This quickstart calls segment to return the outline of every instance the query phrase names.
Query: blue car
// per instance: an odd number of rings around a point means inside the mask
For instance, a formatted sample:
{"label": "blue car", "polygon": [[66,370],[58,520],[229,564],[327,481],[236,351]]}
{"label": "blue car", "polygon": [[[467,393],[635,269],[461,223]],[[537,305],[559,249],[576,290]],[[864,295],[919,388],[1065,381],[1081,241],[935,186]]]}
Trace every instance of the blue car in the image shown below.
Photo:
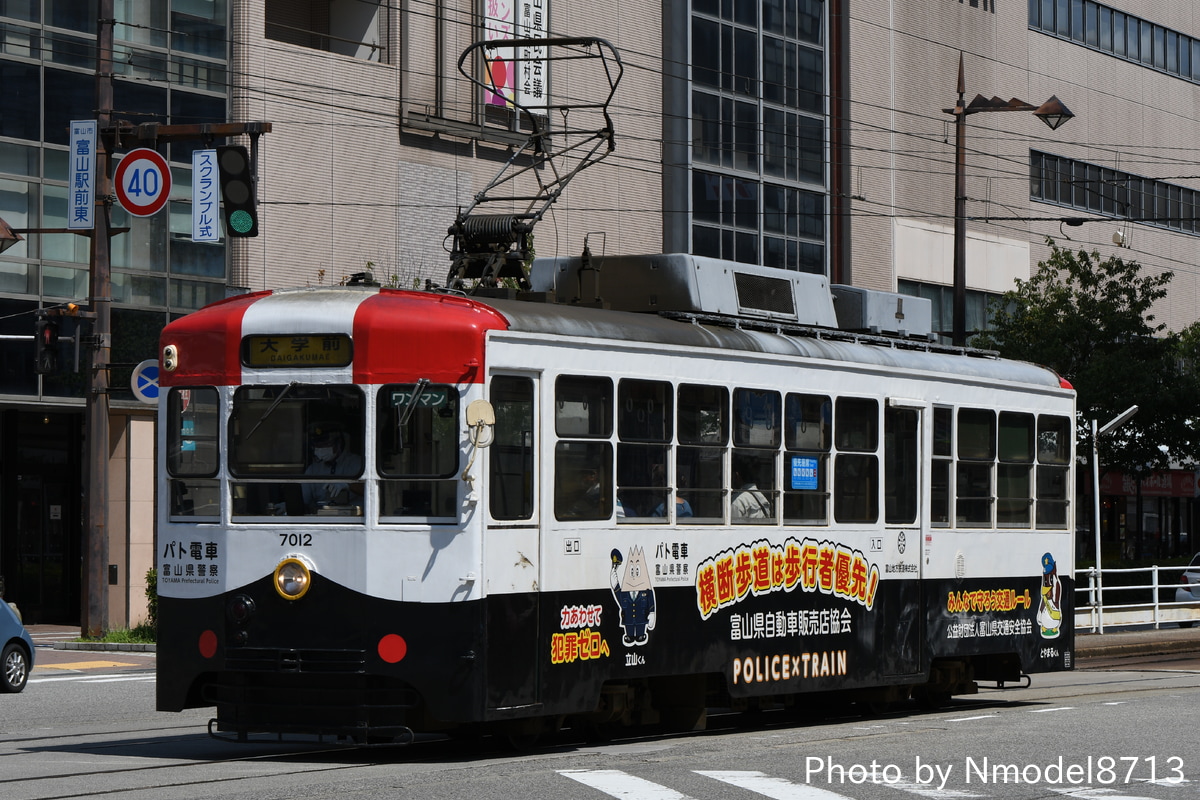
{"label": "blue car", "polygon": [[14,606],[0,599],[0,692],[12,693],[21,692],[25,687],[34,664],[34,646],[31,638],[23,626]]}

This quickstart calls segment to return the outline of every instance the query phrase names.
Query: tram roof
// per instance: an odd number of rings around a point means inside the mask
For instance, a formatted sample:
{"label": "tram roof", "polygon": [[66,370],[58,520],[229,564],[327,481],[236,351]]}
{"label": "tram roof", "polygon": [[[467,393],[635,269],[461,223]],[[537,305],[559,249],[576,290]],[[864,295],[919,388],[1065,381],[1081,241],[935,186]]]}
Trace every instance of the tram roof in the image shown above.
{"label": "tram roof", "polygon": [[394,359],[379,355],[403,350],[406,369],[418,368],[449,382],[464,379],[484,362],[483,335],[508,330],[551,340],[574,339],[608,340],[638,347],[658,345],[688,351],[745,352],[857,365],[891,371],[938,373],[964,380],[1004,381],[1059,390],[1064,384],[1054,372],[1032,364],[1001,359],[989,352],[940,346],[933,343],[845,332],[830,328],[781,325],[768,321],[692,313],[661,314],[614,310],[570,304],[361,287],[327,287],[252,293],[221,301],[171,323],[163,332],[162,345],[185,343],[187,369],[175,377],[164,373],[164,386],[191,379],[237,384],[241,337],[253,333],[315,333],[335,331],[334,320],[356,339],[354,380],[368,384],[388,379]]}
{"label": "tram roof", "polygon": [[627,312],[553,303],[546,304],[507,300],[480,299],[508,319],[510,330],[550,337],[588,338],[635,343],[650,343],[682,348],[749,352],[877,367],[882,369],[952,374],[965,379],[999,380],[1060,389],[1063,381],[1052,370],[1030,363],[999,358],[995,353],[885,337],[847,333],[833,329],[778,325],[759,321],[698,314],[656,314]]}

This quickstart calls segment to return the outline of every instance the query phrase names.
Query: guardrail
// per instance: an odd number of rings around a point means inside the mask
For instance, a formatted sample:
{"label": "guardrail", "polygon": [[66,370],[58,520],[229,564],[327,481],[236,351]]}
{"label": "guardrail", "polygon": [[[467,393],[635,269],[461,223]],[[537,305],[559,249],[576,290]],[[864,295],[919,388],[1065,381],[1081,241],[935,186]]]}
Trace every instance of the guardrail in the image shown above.
{"label": "guardrail", "polygon": [[[1148,567],[1113,569],[1101,569],[1098,574],[1095,567],[1075,570],[1076,586],[1075,625],[1077,630],[1089,629],[1103,634],[1105,627],[1116,627],[1132,625],[1152,625],[1156,628],[1168,623],[1188,627],[1200,620],[1200,605],[1193,601],[1162,600],[1162,590],[1168,590],[1168,596],[1174,599],[1175,589],[1187,587],[1181,583],[1163,583],[1159,576],[1164,571],[1171,575],[1181,574],[1185,566],[1160,567],[1155,565]],[[1115,586],[1108,576],[1127,575],[1136,573],[1148,573],[1148,583],[1120,584]],[[1147,601],[1144,597],[1149,589],[1151,599]]]}

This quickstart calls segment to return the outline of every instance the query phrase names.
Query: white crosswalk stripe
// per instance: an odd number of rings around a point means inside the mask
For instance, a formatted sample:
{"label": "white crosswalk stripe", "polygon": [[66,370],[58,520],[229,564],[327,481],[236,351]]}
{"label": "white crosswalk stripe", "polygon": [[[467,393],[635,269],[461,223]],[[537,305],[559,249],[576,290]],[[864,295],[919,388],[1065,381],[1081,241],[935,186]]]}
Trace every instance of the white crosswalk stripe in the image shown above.
{"label": "white crosswalk stripe", "polygon": [[595,789],[612,797],[624,800],[693,800],[687,796],[666,787],[617,770],[557,770],[559,774]]}
{"label": "white crosswalk stripe", "polygon": [[987,796],[972,791],[941,788],[932,783],[921,783],[902,780],[898,781],[876,781],[876,783],[933,800],[960,800],[972,798],[982,798]]}
{"label": "white crosswalk stripe", "polygon": [[760,794],[773,800],[848,800],[845,796],[817,787],[795,783],[781,778],[773,777],[757,771],[696,771],[701,775]]}
{"label": "white crosswalk stripe", "polygon": [[[753,771],[695,770],[695,774],[774,800],[855,800],[851,797],[831,790]],[[574,769],[556,771],[561,775],[619,800],[694,800],[690,796],[663,785],[619,770],[605,769]],[[966,790],[939,787],[931,783],[911,782],[903,779],[894,781],[875,780],[870,783],[933,800],[979,800],[995,796]],[[1162,800],[1106,787],[1077,787],[1067,788],[1048,786],[1049,790],[1063,797],[1078,800]],[[1182,785],[1186,781],[1173,784]]]}

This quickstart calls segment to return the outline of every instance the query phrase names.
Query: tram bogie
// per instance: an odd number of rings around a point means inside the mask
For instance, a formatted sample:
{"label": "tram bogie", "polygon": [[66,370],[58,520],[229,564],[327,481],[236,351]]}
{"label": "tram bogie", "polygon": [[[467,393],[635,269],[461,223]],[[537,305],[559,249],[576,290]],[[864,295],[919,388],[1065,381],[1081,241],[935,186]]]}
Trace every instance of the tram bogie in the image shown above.
{"label": "tram bogie", "polygon": [[[938,347],[920,330],[901,338],[838,330],[824,280],[685,256],[613,259],[592,283],[620,309],[569,301],[557,280],[577,280],[573,262],[551,262],[534,271],[534,302],[355,286],[257,293],[216,303],[164,329],[160,445],[158,708],[215,707],[214,729],[242,738],[256,732],[334,735],[355,742],[410,739],[413,732],[493,731],[520,742],[565,726],[596,733],[627,725],[696,730],[711,710],[874,706],[915,699],[934,706],[983,682],[1012,683],[1031,673],[1072,668],[1073,391],[1051,372],[975,351]],[[630,289],[650,282],[672,307],[655,311]],[[920,303],[890,295],[871,299],[869,319],[879,318],[879,302]]]}

